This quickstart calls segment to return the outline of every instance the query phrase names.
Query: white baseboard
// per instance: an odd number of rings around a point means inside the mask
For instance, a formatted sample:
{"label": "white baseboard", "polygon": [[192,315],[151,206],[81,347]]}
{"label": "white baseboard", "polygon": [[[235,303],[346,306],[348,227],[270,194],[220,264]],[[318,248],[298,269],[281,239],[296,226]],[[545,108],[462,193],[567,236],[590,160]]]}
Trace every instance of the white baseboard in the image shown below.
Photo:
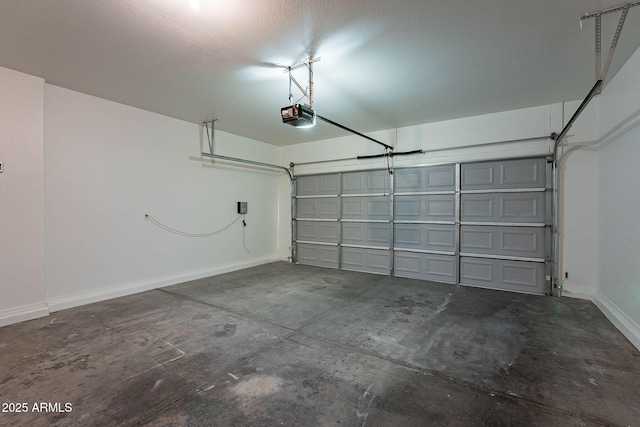
{"label": "white baseboard", "polygon": [[577,299],[593,300],[595,289],[588,287],[578,287],[574,286],[568,287],[565,284],[562,291],[562,297],[576,298]]}
{"label": "white baseboard", "polygon": [[597,290],[592,299],[593,302],[614,325],[639,351],[640,349],[640,325],[631,318],[614,303],[599,292]]}
{"label": "white baseboard", "polygon": [[4,326],[24,321],[46,316],[49,314],[46,302],[42,302],[0,310],[0,326]]}
{"label": "white baseboard", "polygon": [[278,261],[278,257],[269,257],[256,259],[250,261],[222,266],[211,269],[196,270],[173,276],[158,277],[124,284],[117,286],[85,292],[57,298],[53,298],[49,300],[49,311],[52,312],[75,307],[92,303],[168,286],[234,271]]}

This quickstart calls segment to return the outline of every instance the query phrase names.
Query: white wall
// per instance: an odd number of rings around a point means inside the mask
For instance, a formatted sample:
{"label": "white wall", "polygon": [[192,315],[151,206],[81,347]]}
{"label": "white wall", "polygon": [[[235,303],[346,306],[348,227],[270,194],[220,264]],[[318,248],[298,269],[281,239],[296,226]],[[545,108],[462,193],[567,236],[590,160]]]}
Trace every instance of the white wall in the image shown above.
{"label": "white wall", "polygon": [[[565,138],[565,142],[558,150],[559,159],[557,163],[558,171],[557,185],[559,209],[558,224],[559,253],[562,255],[557,258],[557,284],[563,287],[562,296],[591,299],[595,292],[598,272],[597,251],[597,156],[590,146],[597,142],[597,131],[598,117],[597,98],[595,98],[579,116]],[[580,105],[581,101],[565,102],[553,117],[558,121],[554,128],[563,129]],[[591,88],[585,88],[585,94]],[[564,277],[568,272],[568,278]]]}
{"label": "white wall", "polygon": [[[197,159],[201,150],[200,126],[46,84],[46,161],[47,284],[51,311],[55,310],[272,261],[277,259],[278,243],[278,189],[280,180],[288,180],[284,174],[248,167],[239,167],[217,161],[215,166]],[[215,153],[277,163],[279,152],[274,146],[216,131]],[[247,226],[245,230],[247,252],[243,244],[243,228],[241,220],[212,237],[200,238],[179,236],[160,229],[144,217],[148,214],[174,228],[191,233],[207,233],[223,227],[237,218],[236,201],[248,201]]]}
{"label": "white wall", "polygon": [[[597,238],[599,225],[597,212],[598,182],[598,164],[597,153],[592,150],[582,149],[571,153],[566,157],[559,174],[562,180],[559,184],[561,191],[562,214],[560,231],[562,235],[560,251],[562,255],[559,260],[559,274],[558,281],[563,287],[563,296],[591,299],[595,292],[598,281],[598,245]],[[568,279],[563,276],[568,273]]]}
{"label": "white wall", "polygon": [[45,285],[44,178],[44,80],[4,68],[0,68],[0,158],[4,171],[0,176],[0,326],[45,315],[47,314]]}
{"label": "white wall", "polygon": [[640,48],[605,88],[599,100],[599,132],[601,143],[597,152],[599,175],[598,219],[599,223],[598,243],[599,277],[594,301],[614,324],[623,332],[636,347],[640,348],[640,241],[640,192],[637,187],[640,182],[640,169],[637,164],[640,159],[640,67]]}

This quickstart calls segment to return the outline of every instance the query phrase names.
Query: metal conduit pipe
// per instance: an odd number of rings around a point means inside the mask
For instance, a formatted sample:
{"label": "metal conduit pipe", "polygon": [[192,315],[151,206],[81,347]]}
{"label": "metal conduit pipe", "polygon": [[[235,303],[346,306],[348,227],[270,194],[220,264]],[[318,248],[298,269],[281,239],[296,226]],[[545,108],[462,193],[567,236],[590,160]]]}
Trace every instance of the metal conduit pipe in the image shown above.
{"label": "metal conduit pipe", "polygon": [[568,132],[573,125],[575,121],[580,115],[593,98],[598,94],[603,83],[601,79],[596,81],[596,82],[588,94],[582,102],[576,111],[562,130],[556,137],[556,141],[554,147],[554,157],[557,152],[557,148]]}
{"label": "metal conduit pipe", "polygon": [[218,159],[247,164],[268,168],[272,168],[281,170],[286,171],[291,181],[293,180],[293,176],[291,172],[288,168],[282,166],[250,160],[245,159],[226,156],[221,155],[202,152],[201,156],[206,157]]}
{"label": "metal conduit pipe", "polygon": [[561,264],[560,259],[562,247],[562,236],[563,226],[561,217],[562,205],[560,198],[560,187],[563,183],[562,177],[559,176],[559,161],[558,149],[571,127],[593,98],[599,93],[603,83],[602,79],[597,81],[560,133],[555,138],[553,154],[553,171],[552,176],[553,186],[552,209],[553,220],[552,245],[552,261],[553,265],[552,272],[552,285],[555,296],[560,296],[562,289],[562,283],[558,283],[561,274],[560,268]]}

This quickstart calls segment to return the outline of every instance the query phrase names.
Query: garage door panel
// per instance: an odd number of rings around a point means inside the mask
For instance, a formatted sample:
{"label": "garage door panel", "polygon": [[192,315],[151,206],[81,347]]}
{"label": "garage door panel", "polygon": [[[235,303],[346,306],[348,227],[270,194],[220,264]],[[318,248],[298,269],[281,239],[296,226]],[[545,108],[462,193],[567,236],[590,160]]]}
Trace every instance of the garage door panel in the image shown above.
{"label": "garage door panel", "polygon": [[296,240],[310,242],[337,243],[339,242],[339,222],[300,221],[296,221]]}
{"label": "garage door panel", "polygon": [[342,244],[349,245],[376,246],[390,248],[390,223],[356,223],[342,222]]}
{"label": "garage door panel", "polygon": [[343,173],[342,178],[342,194],[360,194],[383,193],[388,193],[390,190],[390,176],[388,170],[377,170],[373,171],[367,171],[359,172]]}
{"label": "garage door panel", "polygon": [[455,221],[455,194],[446,194],[442,195],[438,194],[436,195],[399,195],[394,198],[394,215],[396,220],[419,221]]}
{"label": "garage door panel", "polygon": [[384,274],[390,274],[391,268],[390,250],[381,250],[360,248],[342,247],[342,268],[350,270],[375,273]]}
{"label": "garage door panel", "polygon": [[325,219],[339,219],[339,200],[336,196],[332,198],[320,198],[298,199],[296,201],[296,218]]}
{"label": "garage door panel", "polygon": [[512,194],[500,196],[500,218],[517,222],[523,219],[530,219],[535,222],[544,222],[545,216],[545,212],[544,208],[545,202],[545,193],[524,193],[520,194]]}
{"label": "garage door panel", "polygon": [[545,223],[546,219],[546,196],[544,192],[510,192],[506,193],[469,193],[461,195],[461,222],[490,222],[513,223]]}
{"label": "garage door panel", "polygon": [[485,163],[463,164],[461,166],[461,190],[479,189],[494,188],[495,182],[494,183],[495,176],[494,169],[496,165],[492,162]]}
{"label": "garage door panel", "polygon": [[395,171],[394,182],[394,192],[419,192],[423,187],[423,181],[422,177],[423,173],[423,168],[412,168],[408,169],[400,169]]}
{"label": "garage door panel", "polygon": [[342,218],[345,219],[368,220],[390,220],[390,201],[388,197],[384,196],[368,196],[364,197],[349,197],[342,198]]}
{"label": "garage door panel", "polygon": [[455,226],[442,224],[420,224],[398,223],[394,225],[394,247],[399,248],[428,250],[448,252],[455,251]]}
{"label": "garage door panel", "polygon": [[482,194],[480,195],[473,195],[473,198],[469,195],[463,195],[461,201],[461,220],[479,221],[492,219],[496,216],[494,207],[495,201],[493,195],[489,194]]}
{"label": "garage door panel", "polygon": [[512,256],[544,259],[546,255],[546,229],[541,227],[520,227],[498,226],[483,226],[463,225],[460,229],[460,251],[463,253],[490,254],[504,256]]}
{"label": "garage door panel", "polygon": [[495,235],[496,229],[492,227],[474,226],[461,226],[460,233],[461,233],[460,246],[460,252],[483,253],[492,253],[497,247]]}
{"label": "garage door panel", "polygon": [[394,170],[394,177],[395,193],[416,192],[455,191],[455,165],[443,165],[441,166],[435,166],[419,168],[406,168]]}
{"label": "garage door panel", "polygon": [[455,165],[445,165],[443,166],[428,167],[425,172],[424,189],[426,191],[455,191]]}
{"label": "garage door panel", "polygon": [[296,247],[297,255],[297,262],[301,264],[311,265],[324,267],[335,268],[339,268],[338,259],[338,247],[336,246],[317,245],[304,243],[297,243]]}
{"label": "garage door panel", "polygon": [[544,268],[542,264],[527,263],[529,265],[513,265],[503,262],[500,269],[500,281],[508,285],[528,287],[536,283],[536,279],[540,276],[537,266],[542,268],[541,273],[544,273]]}
{"label": "garage door panel", "polygon": [[518,261],[499,259],[464,257],[460,257],[460,284],[516,291],[537,294],[544,294],[546,286],[545,275],[545,264],[537,262]]}
{"label": "garage door panel", "polygon": [[502,188],[545,188],[546,184],[546,159],[542,158],[536,159],[522,159],[505,161],[501,161],[498,169],[499,177],[498,185]]}
{"label": "garage door panel", "polygon": [[544,240],[545,230],[542,228],[517,228],[515,229],[501,230],[500,235],[498,252],[503,255],[524,256],[528,256],[545,258],[545,249]]}
{"label": "garage door panel", "polygon": [[296,178],[296,192],[297,196],[335,195],[339,195],[340,185],[339,174],[329,174],[325,175],[301,176]]}
{"label": "garage door panel", "polygon": [[427,280],[429,280],[446,283],[455,283],[456,273],[456,256],[410,252],[394,251],[394,276]]}
{"label": "garage door panel", "polygon": [[493,190],[516,189],[545,188],[546,184],[546,158],[536,158],[534,159],[520,159],[461,164],[461,188],[463,191],[468,190]]}

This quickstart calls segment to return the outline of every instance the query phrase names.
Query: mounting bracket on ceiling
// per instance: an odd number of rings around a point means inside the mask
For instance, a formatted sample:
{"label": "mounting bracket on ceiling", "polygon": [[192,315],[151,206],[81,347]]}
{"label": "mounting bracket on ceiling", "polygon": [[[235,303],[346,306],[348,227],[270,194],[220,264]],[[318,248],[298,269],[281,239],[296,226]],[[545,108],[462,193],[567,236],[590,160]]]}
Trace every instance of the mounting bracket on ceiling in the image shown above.
{"label": "mounting bracket on ceiling", "polygon": [[[307,61],[290,66],[283,72],[288,73],[289,79],[289,102],[293,105],[292,83],[294,83],[303,94],[303,98],[307,98],[309,102],[309,106],[312,110],[314,106],[313,89],[313,63],[318,62],[322,59],[319,57],[315,58],[311,58]],[[299,82],[292,76],[292,71],[300,68],[305,66],[308,68],[309,74],[309,84],[307,89],[303,89]]]}
{"label": "mounting bracket on ceiling", "polygon": [[204,127],[206,131],[207,139],[209,147],[210,153],[213,154],[214,148],[214,124],[217,120],[215,117],[213,120],[202,122],[202,127]]}
{"label": "mounting bracket on ceiling", "polygon": [[[313,63],[320,61],[320,57],[316,58],[311,58],[307,61],[288,67],[283,71],[289,75],[289,99],[290,105],[281,109],[281,114],[283,122],[301,128],[314,126],[316,117],[321,120],[327,123],[357,135],[383,146],[387,150],[393,151],[393,147],[322,116],[315,113],[313,109],[314,105],[313,65]],[[305,66],[309,69],[309,86],[305,89],[292,75],[292,71]],[[292,83],[295,84],[302,93],[302,98],[307,98],[309,105],[302,105],[293,102]]]}
{"label": "mounting bracket on ceiling", "polygon": [[[580,17],[580,25],[582,29],[582,21],[595,17],[595,58],[596,62],[595,67],[596,77],[596,81],[605,81],[623,27],[629,10],[632,7],[640,5],[640,1],[629,3],[595,12],[587,13]],[[602,64],[602,34],[601,30],[602,26],[601,19],[602,15],[612,13],[618,11],[622,11],[603,69]],[[603,85],[601,85],[598,90],[597,94],[601,93]]]}
{"label": "mounting bracket on ceiling", "polygon": [[[587,13],[580,17],[580,24],[582,29],[582,21],[587,19],[596,18],[595,27],[595,46],[596,68],[596,82],[577,110],[559,134],[555,136],[554,158],[557,157],[557,150],[558,146],[562,141],[577,118],[582,112],[593,98],[601,93],[619,38],[629,10],[632,7],[640,5],[640,1],[637,1],[595,12]],[[601,19],[602,15],[612,13],[618,11],[622,11],[612,42],[604,67],[602,69],[601,50]]]}

